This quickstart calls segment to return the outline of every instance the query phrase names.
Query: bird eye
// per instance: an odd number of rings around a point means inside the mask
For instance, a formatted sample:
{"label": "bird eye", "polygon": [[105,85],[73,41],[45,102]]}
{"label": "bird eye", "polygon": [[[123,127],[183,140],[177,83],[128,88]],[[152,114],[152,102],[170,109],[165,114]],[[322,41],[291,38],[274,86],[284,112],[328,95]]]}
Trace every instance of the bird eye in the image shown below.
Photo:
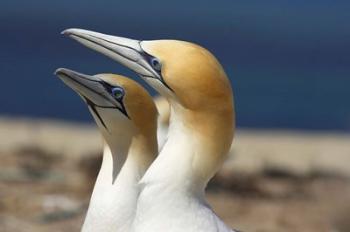
{"label": "bird eye", "polygon": [[120,100],[124,95],[124,91],[123,89],[119,87],[116,87],[112,89],[112,94],[115,99]]}
{"label": "bird eye", "polygon": [[160,61],[156,58],[152,58],[151,61],[152,66],[155,70],[160,71],[161,71],[161,65]]}

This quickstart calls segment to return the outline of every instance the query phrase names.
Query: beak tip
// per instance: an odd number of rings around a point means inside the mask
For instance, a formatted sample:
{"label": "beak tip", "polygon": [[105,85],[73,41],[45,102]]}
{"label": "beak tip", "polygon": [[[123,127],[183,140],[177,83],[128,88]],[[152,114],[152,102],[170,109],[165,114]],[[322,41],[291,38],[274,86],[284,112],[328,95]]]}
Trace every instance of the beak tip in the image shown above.
{"label": "beak tip", "polygon": [[53,74],[57,76],[59,74],[60,70],[61,69],[56,69]]}
{"label": "beak tip", "polygon": [[73,30],[75,29],[71,28],[70,29],[66,29],[61,32],[61,35],[69,36],[73,34]]}
{"label": "beak tip", "polygon": [[64,35],[68,35],[68,30],[66,30],[68,29],[64,30],[59,34]]}
{"label": "beak tip", "polygon": [[62,68],[59,68],[54,71],[54,75],[58,76],[63,73],[64,73],[66,69]]}

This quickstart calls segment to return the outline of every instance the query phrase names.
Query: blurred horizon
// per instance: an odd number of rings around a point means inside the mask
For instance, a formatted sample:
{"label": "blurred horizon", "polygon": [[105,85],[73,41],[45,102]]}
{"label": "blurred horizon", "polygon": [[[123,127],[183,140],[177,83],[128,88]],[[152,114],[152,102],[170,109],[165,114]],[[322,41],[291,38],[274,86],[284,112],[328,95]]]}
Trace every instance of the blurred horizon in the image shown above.
{"label": "blurred horizon", "polygon": [[85,105],[76,94],[53,75],[55,68],[65,67],[89,74],[108,72],[122,74],[140,80],[136,75],[113,61],[84,47],[59,33],[64,29],[74,27],[143,40],[170,38],[191,41],[206,47],[219,59],[229,76],[235,92],[236,115],[238,127],[251,128],[278,128],[316,130],[337,130],[350,132],[350,109],[349,105],[350,93],[350,29],[348,25],[350,21],[350,2],[337,0],[333,1],[283,1],[271,0],[262,2],[257,0],[228,2],[223,0],[215,1],[177,1],[167,2],[156,0],[144,2],[131,1],[127,2],[118,2],[110,0],[101,2],[71,1],[48,2],[41,0],[33,2],[11,1],[6,0],[0,3],[0,26],[2,33],[0,40],[0,67],[3,82],[0,86],[0,115],[21,117],[52,118],[79,121],[93,121]]}

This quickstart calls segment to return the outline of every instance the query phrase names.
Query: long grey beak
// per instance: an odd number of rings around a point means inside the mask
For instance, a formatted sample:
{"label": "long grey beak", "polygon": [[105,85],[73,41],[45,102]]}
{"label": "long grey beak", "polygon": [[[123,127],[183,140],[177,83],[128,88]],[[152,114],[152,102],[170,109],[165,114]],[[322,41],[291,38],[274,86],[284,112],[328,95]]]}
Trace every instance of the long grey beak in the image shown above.
{"label": "long grey beak", "polygon": [[113,98],[108,92],[103,81],[97,77],[84,74],[71,70],[63,68],[60,68],[55,71],[55,75],[56,75],[68,86],[78,93],[89,105],[91,104],[96,107],[107,108],[121,108],[120,103]]}
{"label": "long grey beak", "polygon": [[161,79],[161,77],[152,67],[149,62],[148,57],[145,53],[140,45],[141,41],[115,36],[108,35],[100,33],[87,30],[79,29],[67,29],[61,33],[70,37],[84,45],[96,51],[105,55],[127,67],[144,77],[152,78]]}

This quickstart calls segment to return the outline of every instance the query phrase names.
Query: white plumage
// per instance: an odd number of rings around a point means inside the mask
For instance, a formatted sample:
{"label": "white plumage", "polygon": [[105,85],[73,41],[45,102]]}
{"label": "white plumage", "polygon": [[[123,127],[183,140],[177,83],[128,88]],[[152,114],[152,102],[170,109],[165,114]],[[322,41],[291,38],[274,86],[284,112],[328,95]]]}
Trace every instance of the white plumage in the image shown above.
{"label": "white plumage", "polygon": [[195,44],[183,41],[169,40],[140,41],[78,29],[70,29],[63,32],[67,35],[88,47],[106,55],[136,72],[151,86],[167,99],[171,110],[169,131],[160,154],[148,169],[140,182],[141,191],[137,202],[136,213],[131,232],[153,232],[157,231],[178,232],[221,232],[232,231],[213,211],[205,200],[205,189],[208,182],[219,169],[226,157],[231,145],[235,128],[234,117],[233,94],[230,83],[222,67],[215,57],[207,50]]}

